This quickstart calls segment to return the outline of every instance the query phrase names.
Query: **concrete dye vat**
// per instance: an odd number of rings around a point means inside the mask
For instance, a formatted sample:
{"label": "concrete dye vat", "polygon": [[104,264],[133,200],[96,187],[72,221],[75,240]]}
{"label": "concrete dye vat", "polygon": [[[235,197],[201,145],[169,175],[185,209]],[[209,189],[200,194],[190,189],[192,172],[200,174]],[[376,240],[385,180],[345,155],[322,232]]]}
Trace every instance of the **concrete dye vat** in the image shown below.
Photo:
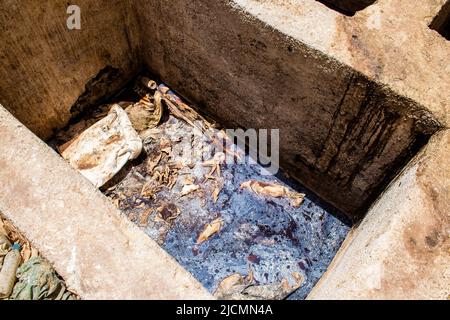
{"label": "concrete dye vat", "polygon": [[[287,197],[279,198],[261,196],[240,188],[243,183],[251,180],[276,183],[287,186],[286,182],[296,189],[304,189],[294,182],[286,179],[281,171],[275,176],[259,164],[250,162],[249,155],[235,145],[227,147],[230,152],[234,152],[242,159],[229,162],[217,162],[220,167],[212,174],[210,165],[219,153],[209,136],[201,134],[196,128],[165,111],[165,120],[149,132],[148,138],[143,138],[144,149],[140,157],[129,164],[101,189],[130,220],[156,241],[213,294],[220,282],[235,273],[245,276],[252,273],[253,285],[274,286],[266,291],[276,297],[277,291],[276,286],[285,279],[292,285],[296,284],[295,273],[304,278],[298,290],[290,290],[290,298],[303,299],[326,270],[350,228],[350,221],[341,213],[326,204],[308,190],[306,200],[298,207],[292,205]],[[105,104],[84,113],[80,120],[59,133],[51,140],[50,145],[59,146],[76,136],[94,121],[107,113],[112,104]],[[195,243],[205,225],[216,219],[221,219],[223,225],[217,234],[201,244]],[[139,95],[129,87],[111,100],[116,103],[123,101],[138,101],[146,92]],[[197,187],[192,193],[182,196],[186,180],[190,180],[189,185]],[[171,167],[176,167],[176,171],[170,170],[167,183],[160,181],[161,174]],[[144,191],[149,185],[156,190],[149,195]],[[219,186],[217,199],[211,196]],[[150,172],[148,168],[150,161],[156,158],[152,163]],[[186,147],[189,151],[189,158],[184,152]],[[271,297],[267,295],[259,298]]]}
{"label": "concrete dye vat", "polygon": [[[69,112],[88,85],[103,80],[101,70],[112,76],[109,89],[119,89],[144,64],[201,107],[238,126],[251,127],[287,127],[293,129],[284,137],[293,137],[294,141],[285,139],[286,168],[295,168],[296,175],[323,197],[349,213],[370,205],[382,189],[432,134],[437,135],[421,160],[439,156],[443,162],[447,157],[433,148],[447,135],[436,132],[448,128],[448,73],[444,67],[450,51],[447,40],[428,27],[446,1],[423,1],[420,5],[404,0],[394,2],[378,1],[348,19],[314,1],[264,2],[239,0],[208,3],[197,1],[168,5],[165,1],[147,2],[115,2],[87,1],[82,4],[85,14],[82,32],[70,33],[65,28],[65,3],[52,2],[10,6],[2,11],[2,37],[9,44],[3,47],[1,75],[1,102],[18,118],[42,138],[48,137],[54,129],[63,127],[73,115]],[[446,191],[439,182],[446,174],[424,170],[426,177],[436,176],[431,184],[411,173],[416,179],[409,186],[417,189],[416,199],[423,199],[409,210],[391,210],[383,230],[378,230],[370,218],[352,241],[353,246],[345,247],[361,259],[342,258],[353,275],[378,260],[386,263],[361,279],[381,276],[382,282],[359,281],[357,286],[331,272],[343,296],[372,297],[393,297],[406,290],[410,297],[421,296],[420,287],[433,296],[445,296],[445,290],[439,289],[445,280],[431,281],[442,262],[425,264],[426,276],[417,277],[403,273],[407,268],[395,267],[419,265],[430,254],[438,255],[447,237],[437,236],[427,228],[417,231],[412,225],[415,218],[410,216],[418,208],[445,217],[446,197],[431,210],[425,203],[436,203],[436,195]],[[360,241],[376,241],[362,236],[366,233],[384,234],[392,231],[391,248],[378,240],[377,247],[385,251],[352,251]],[[4,186],[2,209],[19,225],[26,226],[19,211],[9,206],[8,192],[12,192],[9,185]],[[399,228],[416,230],[416,236],[400,238],[401,232],[389,228],[399,219]],[[415,279],[408,288],[387,285],[392,279]],[[376,145],[389,147],[380,154],[365,151]],[[78,286],[78,290],[86,296],[96,296],[91,290]],[[435,226],[439,236],[444,222],[435,225],[430,219],[430,230]],[[404,246],[420,255],[404,255],[408,250],[395,250]],[[330,160],[332,170],[320,173]],[[399,256],[403,263],[389,264]],[[421,250],[428,243],[437,244],[431,248]],[[254,119],[245,112],[262,115]],[[436,285],[418,285],[422,280]],[[17,23],[17,15],[28,23]],[[41,17],[50,22],[42,27]],[[345,152],[333,153],[337,146]],[[38,15],[44,5],[46,14]],[[322,28],[316,28],[319,16]],[[112,291],[98,288],[98,293]],[[366,209],[355,216],[360,219]],[[371,210],[369,216],[381,214]],[[34,233],[39,241],[47,242]],[[304,145],[294,144],[301,139]],[[271,88],[278,88],[276,96]],[[334,281],[327,281],[328,289]],[[5,149],[1,156],[10,154]],[[330,290],[321,293],[330,296]],[[398,186],[392,183],[389,190]],[[221,108],[210,110],[219,104]],[[11,170],[15,163],[7,165]]]}

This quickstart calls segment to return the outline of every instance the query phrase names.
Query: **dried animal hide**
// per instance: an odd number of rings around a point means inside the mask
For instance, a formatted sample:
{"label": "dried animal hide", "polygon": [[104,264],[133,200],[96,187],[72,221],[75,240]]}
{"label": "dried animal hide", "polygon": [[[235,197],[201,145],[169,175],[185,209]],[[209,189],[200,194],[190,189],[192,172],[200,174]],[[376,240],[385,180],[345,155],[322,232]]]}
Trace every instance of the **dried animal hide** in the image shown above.
{"label": "dried animal hide", "polygon": [[64,159],[97,187],[100,187],[113,177],[129,160],[134,159],[139,156],[142,149],[142,141],[133,127],[125,111],[118,105],[114,105],[107,116],[90,127],[70,142],[68,144],[61,154]]}

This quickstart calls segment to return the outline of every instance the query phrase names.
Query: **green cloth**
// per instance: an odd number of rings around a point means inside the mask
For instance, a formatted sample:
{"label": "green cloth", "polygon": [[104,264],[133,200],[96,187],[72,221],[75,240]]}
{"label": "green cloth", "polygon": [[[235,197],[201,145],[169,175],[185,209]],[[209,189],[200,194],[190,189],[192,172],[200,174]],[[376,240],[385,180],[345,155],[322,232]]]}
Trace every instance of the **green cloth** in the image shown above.
{"label": "green cloth", "polygon": [[63,281],[59,278],[53,268],[47,261],[40,257],[33,257],[19,267],[16,274],[18,281],[15,285],[10,299],[15,300],[63,300],[76,299],[74,295],[71,292],[67,291]]}

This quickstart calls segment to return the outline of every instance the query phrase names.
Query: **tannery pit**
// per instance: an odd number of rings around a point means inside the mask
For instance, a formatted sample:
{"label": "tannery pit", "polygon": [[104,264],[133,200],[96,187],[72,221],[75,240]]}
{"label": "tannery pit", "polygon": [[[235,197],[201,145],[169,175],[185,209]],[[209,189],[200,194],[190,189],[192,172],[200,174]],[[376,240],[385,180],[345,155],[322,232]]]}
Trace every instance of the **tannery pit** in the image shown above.
{"label": "tannery pit", "polygon": [[[450,286],[448,270],[449,182],[449,83],[448,2],[442,0],[413,5],[408,1],[338,1],[318,0],[260,1],[254,0],[186,1],[84,0],[75,5],[81,7],[79,27],[70,29],[69,19],[76,19],[63,1],[31,1],[24,7],[11,0],[1,4],[0,131],[2,138],[0,157],[0,211],[50,262],[70,290],[82,299],[124,298],[195,299],[447,298]],[[422,269],[423,261],[434,261]]]}

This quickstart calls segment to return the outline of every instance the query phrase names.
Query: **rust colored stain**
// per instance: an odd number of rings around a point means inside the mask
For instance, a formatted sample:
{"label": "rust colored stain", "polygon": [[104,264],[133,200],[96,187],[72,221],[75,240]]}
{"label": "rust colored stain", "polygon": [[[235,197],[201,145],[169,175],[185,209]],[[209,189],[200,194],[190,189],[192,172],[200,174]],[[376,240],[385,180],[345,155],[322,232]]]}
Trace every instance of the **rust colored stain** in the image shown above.
{"label": "rust colored stain", "polygon": [[94,156],[88,155],[84,156],[77,161],[76,165],[79,170],[85,170],[93,168],[99,165],[101,160],[100,156],[97,154],[92,155]]}

